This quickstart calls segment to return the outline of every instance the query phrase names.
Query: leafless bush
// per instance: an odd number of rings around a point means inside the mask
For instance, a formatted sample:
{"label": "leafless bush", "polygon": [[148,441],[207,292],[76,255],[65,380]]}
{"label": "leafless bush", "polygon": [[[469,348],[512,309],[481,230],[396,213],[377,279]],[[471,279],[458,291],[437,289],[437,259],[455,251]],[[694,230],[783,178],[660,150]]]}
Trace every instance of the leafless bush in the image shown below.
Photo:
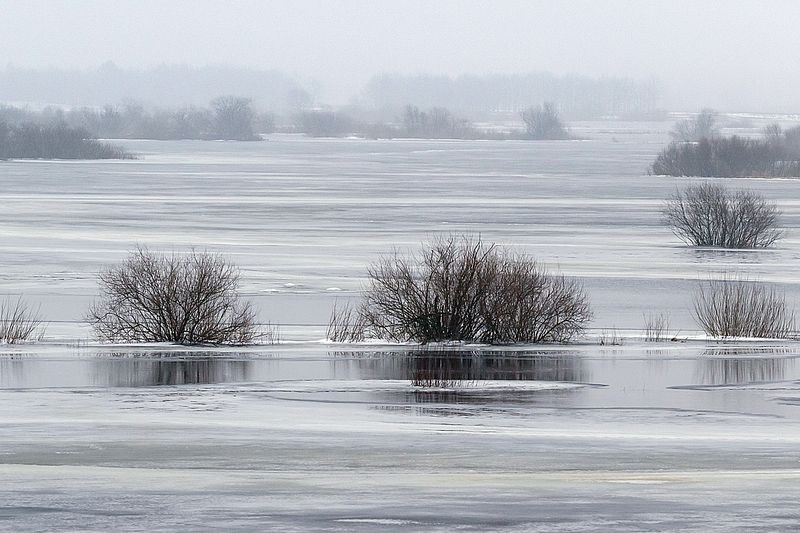
{"label": "leafless bush", "polygon": [[335,342],[359,342],[364,341],[366,325],[363,314],[356,309],[349,303],[340,306],[336,302],[332,311],[327,330],[326,337],[329,340]]}
{"label": "leafless bush", "polygon": [[784,294],[772,286],[763,283],[740,279],[727,278],[720,280],[710,280],[700,285],[699,289],[694,299],[694,312],[697,322],[707,334],[716,337],[788,338],[793,336],[796,330],[795,312],[787,306]]}
{"label": "leafless bush", "polygon": [[662,312],[657,314],[651,312],[644,314],[644,340],[647,342],[660,342],[669,338],[670,320],[669,314]]}
{"label": "leafless bush", "polygon": [[715,246],[729,248],[760,248],[769,246],[782,237],[783,232],[779,227],[780,213],[776,205],[757,193],[743,190],[731,192],[724,185],[705,183],[686,187],[683,191],[677,191],[665,204],[662,210],[663,219],[671,228],[674,234],[686,242],[696,246]]}
{"label": "leafless bush", "polygon": [[562,122],[555,104],[550,102],[546,102],[538,107],[531,107],[522,112],[522,118],[525,125],[527,136],[532,139],[541,140],[553,140],[570,139],[569,133]]}
{"label": "leafless bush", "polygon": [[32,340],[40,339],[44,334],[44,330],[42,326],[43,322],[39,314],[39,310],[34,308],[21,297],[14,300],[7,298],[0,302],[0,342],[11,344]]}
{"label": "leafless bush", "polygon": [[259,333],[255,320],[255,312],[250,302],[242,302],[238,292],[239,270],[218,254],[192,251],[184,255],[165,255],[138,248],[120,265],[106,270],[99,275],[100,297],[89,310],[88,318],[100,338],[110,341],[135,342],[171,342],[183,344],[245,344],[253,342]]}
{"label": "leafless bush", "polygon": [[579,283],[548,272],[532,260],[503,253],[496,247],[468,237],[452,236],[435,240],[416,255],[404,257],[397,253],[372,265],[368,272],[369,282],[363,305],[359,311],[367,329],[377,336],[394,340],[419,342],[454,341],[497,343],[536,342],[566,342],[580,333],[591,316],[588,300]]}

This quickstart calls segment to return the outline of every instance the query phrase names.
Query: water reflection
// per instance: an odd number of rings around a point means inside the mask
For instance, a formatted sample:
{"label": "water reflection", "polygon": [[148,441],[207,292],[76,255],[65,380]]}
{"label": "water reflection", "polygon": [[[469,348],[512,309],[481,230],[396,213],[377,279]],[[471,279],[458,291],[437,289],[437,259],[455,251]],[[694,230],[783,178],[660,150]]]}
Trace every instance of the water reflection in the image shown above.
{"label": "water reflection", "polygon": [[70,360],[0,359],[0,388],[61,387],[87,386],[98,387],[138,387],[192,384],[207,384],[248,381],[254,378],[255,361],[250,360],[213,357],[198,357],[176,358],[174,354],[155,352],[145,357],[116,354],[112,357]]}
{"label": "water reflection", "polygon": [[741,250],[708,248],[688,248],[685,250],[689,251],[694,262],[699,263],[717,263],[721,262],[728,263],[735,265],[748,264],[760,264],[763,260],[763,252],[756,250]]}
{"label": "water reflection", "polygon": [[581,382],[588,381],[588,376],[581,357],[572,352],[550,352],[522,351],[510,353],[475,350],[415,350],[411,351],[381,352],[336,352],[332,362],[334,373],[343,366],[356,365],[362,376],[372,379],[391,379],[410,380],[420,385],[436,386],[462,382],[489,380],[523,380]]}
{"label": "water reflection", "polygon": [[[796,375],[795,371],[797,359],[784,357],[762,357],[765,352],[765,348],[745,349],[740,347],[735,349],[725,348],[715,348],[706,350],[702,358],[697,361],[697,383],[704,385],[738,385],[752,383],[785,381],[788,375]],[[775,349],[767,351],[775,355]],[[731,358],[732,353],[737,356]]]}

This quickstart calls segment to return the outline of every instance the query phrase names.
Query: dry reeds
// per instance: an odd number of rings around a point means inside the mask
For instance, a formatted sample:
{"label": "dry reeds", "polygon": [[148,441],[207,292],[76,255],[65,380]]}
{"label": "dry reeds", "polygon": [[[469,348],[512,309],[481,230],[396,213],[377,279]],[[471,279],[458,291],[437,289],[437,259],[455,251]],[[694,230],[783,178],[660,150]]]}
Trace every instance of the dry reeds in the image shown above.
{"label": "dry reeds", "polygon": [[657,314],[652,312],[649,312],[643,315],[644,321],[643,337],[646,342],[660,342],[669,339],[670,319],[669,314],[662,312]]}
{"label": "dry reeds", "polygon": [[710,280],[701,284],[694,298],[694,312],[697,322],[708,335],[715,337],[789,338],[795,335],[796,329],[795,312],[787,306],[784,294],[772,286],[765,283],[739,279],[727,278],[719,280]]}
{"label": "dry reeds", "polygon": [[43,321],[40,316],[38,308],[34,309],[27,301],[20,297],[15,300],[8,298],[0,301],[0,342],[4,343],[13,344],[30,340],[38,340],[44,335]]}
{"label": "dry reeds", "polygon": [[334,305],[330,318],[326,334],[326,339],[335,342],[359,342],[364,341],[366,325],[364,314],[359,310],[354,308],[352,304],[348,302],[340,306],[337,301]]}

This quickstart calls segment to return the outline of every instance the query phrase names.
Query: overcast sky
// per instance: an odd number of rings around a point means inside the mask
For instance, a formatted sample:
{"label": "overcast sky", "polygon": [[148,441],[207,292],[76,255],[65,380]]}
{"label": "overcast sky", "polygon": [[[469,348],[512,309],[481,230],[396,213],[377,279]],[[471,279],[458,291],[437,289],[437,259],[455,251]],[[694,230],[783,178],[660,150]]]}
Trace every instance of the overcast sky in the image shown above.
{"label": "overcast sky", "polygon": [[318,79],[327,98],[340,102],[358,91],[372,74],[388,71],[449,74],[539,71],[662,79],[672,99],[688,98],[726,108],[781,107],[794,106],[800,112],[800,1],[599,1],[573,1],[363,0],[211,1],[187,0],[0,0],[0,64],[39,67],[93,67],[110,60],[123,67],[144,67],[167,63],[201,65],[221,63],[282,70],[303,80]]}

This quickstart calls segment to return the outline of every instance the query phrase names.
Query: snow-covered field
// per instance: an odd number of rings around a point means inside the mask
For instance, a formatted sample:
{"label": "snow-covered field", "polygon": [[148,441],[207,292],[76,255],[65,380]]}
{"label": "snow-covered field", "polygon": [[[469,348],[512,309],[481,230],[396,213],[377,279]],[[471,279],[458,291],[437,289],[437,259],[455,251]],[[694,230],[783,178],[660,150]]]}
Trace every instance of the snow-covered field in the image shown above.
{"label": "snow-covered field", "polygon": [[[683,247],[659,221],[659,205],[683,180],[645,176],[646,166],[667,141],[668,123],[587,123],[574,126],[585,141],[549,142],[313,140],[279,135],[264,143],[126,142],[143,160],[91,162],[0,162],[0,294],[25,294],[51,323],[44,344],[0,348],[0,529],[11,531],[209,530],[348,531],[493,531],[770,531],[795,528],[800,521],[800,343],[698,342],[689,311],[693,286],[708,274],[733,270],[783,285],[791,301],[800,300],[800,180],[726,180],[733,185],[756,188],[780,204],[789,233],[774,249],[752,252],[694,250]],[[433,232],[468,231],[528,253],[584,281],[595,308],[592,337],[612,328],[639,335],[645,312],[668,312],[680,342],[646,343],[626,339],[621,346],[576,345],[431,350],[431,358],[410,357],[410,347],[326,345],[320,342],[333,301],[357,294],[367,262],[395,247],[413,247]],[[281,345],[239,349],[198,349],[94,345],[80,319],[95,293],[94,274],[137,243],[160,249],[195,247],[223,251],[244,268],[244,292],[257,303],[263,320],[280,324]],[[411,384],[422,363],[447,370],[443,384],[429,390]]]}

